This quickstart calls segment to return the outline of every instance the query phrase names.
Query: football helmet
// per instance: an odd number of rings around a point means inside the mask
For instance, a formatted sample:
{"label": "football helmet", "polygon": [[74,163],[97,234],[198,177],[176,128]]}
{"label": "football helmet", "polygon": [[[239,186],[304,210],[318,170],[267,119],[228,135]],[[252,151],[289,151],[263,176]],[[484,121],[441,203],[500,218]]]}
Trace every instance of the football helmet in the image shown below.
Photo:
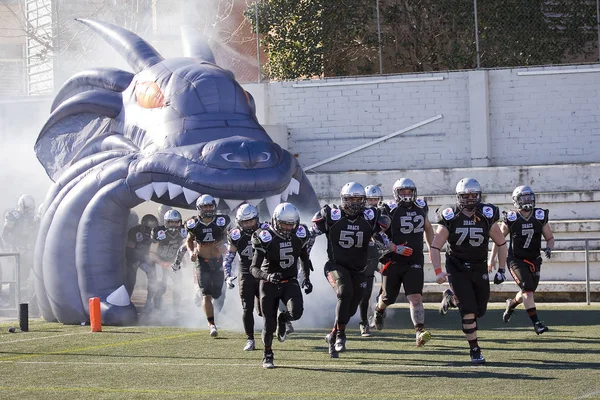
{"label": "football helmet", "polygon": [[524,185],[518,187],[513,190],[512,197],[513,203],[516,208],[522,210],[532,210],[535,206],[536,202],[535,198],[535,194],[530,186]]}
{"label": "football helmet", "polygon": [[216,200],[212,196],[207,194],[203,194],[197,199],[196,203],[196,207],[199,212],[200,218],[210,218],[215,216],[216,212],[216,206],[217,208]]}
{"label": "football helmet", "polygon": [[[369,185],[365,187],[366,199],[367,202],[369,206],[376,206],[380,204],[383,200],[383,194],[380,188],[376,185]],[[377,202],[374,201],[377,200]]]}
{"label": "football helmet", "polygon": [[462,178],[456,186],[457,205],[462,209],[470,210],[474,210],[481,201],[481,197],[482,191],[481,187],[478,181],[472,178]]}
{"label": "football helmet", "polygon": [[20,213],[24,214],[28,213],[33,214],[35,213],[35,200],[32,195],[26,194],[22,194],[19,198],[17,204],[17,209]]}
{"label": "football helmet", "polygon": [[[417,188],[415,184],[411,179],[407,178],[401,178],[394,183],[392,191],[393,191],[393,197],[397,204],[401,203],[406,204],[412,203],[416,200],[417,196]],[[410,189],[412,192],[411,194],[401,193]]]}
{"label": "football helmet", "polygon": [[293,204],[289,203],[280,203],[274,210],[272,218],[272,226],[277,233],[284,238],[289,239],[298,226],[300,221],[300,217],[299,212]]}
{"label": "football helmet", "polygon": [[341,207],[344,212],[351,217],[356,216],[363,212],[366,202],[366,195],[365,190],[363,186],[356,182],[349,182],[343,186],[340,192]]}
{"label": "football helmet", "polygon": [[180,213],[176,210],[170,210],[165,213],[164,217],[164,221],[165,227],[169,230],[171,230],[180,229],[182,225],[182,217]]}
{"label": "football helmet", "polygon": [[236,213],[236,222],[239,227],[246,233],[251,233],[255,231],[258,227],[259,213],[255,206],[248,204],[242,204],[238,209]]}
{"label": "football helmet", "polygon": [[[151,229],[158,227],[158,220],[154,215],[150,214],[147,214],[142,217],[141,221],[141,225],[142,225]],[[169,210],[172,211],[174,210]]]}

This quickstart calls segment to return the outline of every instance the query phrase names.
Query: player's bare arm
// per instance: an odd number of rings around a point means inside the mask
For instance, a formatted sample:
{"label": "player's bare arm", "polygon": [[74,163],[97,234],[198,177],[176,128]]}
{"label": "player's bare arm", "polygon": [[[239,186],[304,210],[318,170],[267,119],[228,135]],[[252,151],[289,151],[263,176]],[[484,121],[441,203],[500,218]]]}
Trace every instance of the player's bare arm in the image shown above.
{"label": "player's bare arm", "polygon": [[430,246],[430,257],[436,276],[436,282],[439,284],[446,282],[448,274],[441,269],[441,249],[447,241],[449,234],[449,232],[447,228],[441,225],[439,225],[435,234],[432,242]]}
{"label": "player's bare arm", "polygon": [[[498,247],[497,245],[494,241],[492,244],[491,252],[489,260],[488,268],[488,272],[493,272],[496,268],[496,257],[498,253]],[[505,238],[509,234],[509,229],[507,225],[503,222],[499,222],[500,229]]]}

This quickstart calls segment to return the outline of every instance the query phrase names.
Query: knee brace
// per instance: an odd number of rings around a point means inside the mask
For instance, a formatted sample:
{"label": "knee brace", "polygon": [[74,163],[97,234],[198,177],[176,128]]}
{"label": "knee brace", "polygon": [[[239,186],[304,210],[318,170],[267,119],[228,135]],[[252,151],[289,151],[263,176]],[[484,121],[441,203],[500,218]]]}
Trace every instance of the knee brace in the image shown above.
{"label": "knee brace", "polygon": [[[462,326],[463,324],[462,330],[465,334],[469,334],[474,333],[477,331],[477,327],[476,320],[475,318],[469,319],[463,318],[462,321]],[[471,328],[465,328],[465,325],[472,325],[470,324],[475,324],[475,327]]]}

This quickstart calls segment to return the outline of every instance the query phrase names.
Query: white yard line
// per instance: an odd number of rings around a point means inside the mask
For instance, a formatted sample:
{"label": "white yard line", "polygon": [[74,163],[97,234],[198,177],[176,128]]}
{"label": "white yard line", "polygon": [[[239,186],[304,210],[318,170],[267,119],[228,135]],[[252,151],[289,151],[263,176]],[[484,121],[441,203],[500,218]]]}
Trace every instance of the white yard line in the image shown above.
{"label": "white yard line", "polygon": [[13,340],[0,342],[0,346],[7,344],[37,340],[50,339],[60,337],[64,337],[68,336],[77,335],[89,334],[91,332],[77,332],[79,333],[74,333],[57,335],[41,337],[30,338],[24,339]]}
{"label": "white yard line", "polygon": [[600,394],[600,390],[597,390],[599,391],[592,392],[576,398],[573,400],[578,400],[588,398],[590,398]]}

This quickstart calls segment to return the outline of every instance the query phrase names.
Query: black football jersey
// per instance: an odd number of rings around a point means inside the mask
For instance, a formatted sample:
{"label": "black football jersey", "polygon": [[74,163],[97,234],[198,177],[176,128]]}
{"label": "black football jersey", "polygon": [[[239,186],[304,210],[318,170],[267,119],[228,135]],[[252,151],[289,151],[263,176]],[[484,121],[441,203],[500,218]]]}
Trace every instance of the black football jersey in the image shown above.
{"label": "black football jersey", "polygon": [[[249,269],[253,258],[252,240],[252,234],[247,233],[239,227],[236,227],[229,232],[227,236],[228,242],[231,245],[235,246],[240,260],[240,271],[244,274],[249,273]],[[267,223],[262,223],[258,229],[267,229],[270,225]]]}
{"label": "black football jersey", "polygon": [[373,235],[379,231],[378,221],[380,214],[379,209],[366,208],[363,213],[355,217],[350,217],[345,214],[343,210],[335,205],[325,205],[313,218],[312,223],[327,236],[327,251],[329,260],[354,271],[363,271],[366,266],[369,249],[369,243]]}
{"label": "black football jersey", "polygon": [[148,250],[153,241],[152,236],[153,232],[150,228],[143,225],[138,225],[131,228],[128,232],[128,241],[132,243],[136,249],[138,249],[141,251]]}
{"label": "black football jersey", "polygon": [[548,222],[548,209],[534,208],[526,220],[517,210],[511,210],[503,212],[502,221],[508,226],[510,233],[510,237],[509,256],[514,256],[532,261],[540,256],[542,233],[543,226]]}
{"label": "black football jersey", "polygon": [[447,228],[449,232],[448,240],[449,246],[448,254],[455,257],[464,262],[487,262],[488,254],[489,232],[491,228],[499,219],[499,209],[494,205],[480,203],[473,216],[469,217],[462,212],[456,205],[440,207],[436,212],[437,223]]}
{"label": "black football jersey", "polygon": [[159,226],[152,231],[152,239],[157,242],[158,242],[157,255],[162,261],[169,262],[175,261],[178,250],[185,241],[187,237],[187,230],[183,227],[176,229],[170,230],[163,226]]}
{"label": "black football jersey", "polygon": [[297,278],[298,270],[298,260],[301,256],[302,250],[307,244],[309,239],[308,228],[301,223],[289,239],[284,238],[277,234],[273,227],[269,227],[266,229],[258,229],[252,236],[252,241],[253,251],[259,251],[264,253],[265,257],[261,267],[261,270],[267,273],[282,273],[282,280]]}
{"label": "black football jersey", "polygon": [[195,236],[195,241],[201,245],[208,245],[226,240],[227,231],[231,221],[229,216],[220,214],[217,214],[213,220],[207,224],[203,223],[198,216],[196,216],[186,221],[186,229]]}
{"label": "black football jersey", "polygon": [[398,245],[404,245],[413,248],[413,255],[406,257],[394,253],[390,253],[391,259],[397,262],[423,265],[424,261],[424,256],[423,252],[424,248],[424,233],[426,220],[428,217],[428,206],[425,200],[421,198],[417,198],[409,207],[390,201],[383,204],[380,208],[382,213],[389,216],[391,221],[390,226],[385,233],[392,242]]}

